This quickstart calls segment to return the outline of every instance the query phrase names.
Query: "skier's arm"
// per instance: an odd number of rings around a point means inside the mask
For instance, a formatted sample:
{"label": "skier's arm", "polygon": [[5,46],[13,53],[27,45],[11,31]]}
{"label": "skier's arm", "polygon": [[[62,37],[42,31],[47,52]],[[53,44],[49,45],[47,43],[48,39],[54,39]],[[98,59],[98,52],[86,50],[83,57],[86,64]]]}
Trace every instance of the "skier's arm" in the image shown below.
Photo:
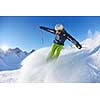
{"label": "skier's arm", "polygon": [[69,34],[67,32],[68,36],[67,34],[67,39],[73,43],[78,49],[81,49],[82,47],[80,43]]}
{"label": "skier's arm", "polygon": [[42,29],[51,33],[55,34],[57,32],[53,29],[51,29],[46,27],[40,26],[40,29]]}

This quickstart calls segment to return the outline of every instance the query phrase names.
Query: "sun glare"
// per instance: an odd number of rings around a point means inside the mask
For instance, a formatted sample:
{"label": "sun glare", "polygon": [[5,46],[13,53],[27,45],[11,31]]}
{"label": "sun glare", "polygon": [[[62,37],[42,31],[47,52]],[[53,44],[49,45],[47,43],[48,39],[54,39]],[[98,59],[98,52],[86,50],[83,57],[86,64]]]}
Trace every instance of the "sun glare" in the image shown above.
{"label": "sun glare", "polygon": [[4,51],[7,51],[9,49],[8,46],[4,45],[2,47],[1,45],[1,49]]}

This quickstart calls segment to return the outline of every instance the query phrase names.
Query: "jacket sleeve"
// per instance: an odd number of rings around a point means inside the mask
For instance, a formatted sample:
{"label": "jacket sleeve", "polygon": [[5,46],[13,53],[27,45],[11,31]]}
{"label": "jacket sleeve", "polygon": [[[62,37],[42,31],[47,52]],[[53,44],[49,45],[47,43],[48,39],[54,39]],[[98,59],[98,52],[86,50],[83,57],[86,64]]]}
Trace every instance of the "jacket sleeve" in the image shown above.
{"label": "jacket sleeve", "polygon": [[81,49],[82,47],[82,45],[75,39],[69,34],[67,32],[67,39],[73,43],[78,49]]}
{"label": "jacket sleeve", "polygon": [[40,26],[40,29],[42,29],[51,33],[55,34],[57,32],[53,29],[51,29],[46,27]]}

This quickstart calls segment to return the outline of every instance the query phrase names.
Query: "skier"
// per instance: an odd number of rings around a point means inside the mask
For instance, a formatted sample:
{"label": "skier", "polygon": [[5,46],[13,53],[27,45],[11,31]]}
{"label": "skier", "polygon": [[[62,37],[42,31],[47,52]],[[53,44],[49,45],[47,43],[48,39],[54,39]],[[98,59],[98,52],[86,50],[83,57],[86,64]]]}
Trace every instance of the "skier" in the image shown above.
{"label": "skier", "polygon": [[60,53],[60,52],[62,49],[64,45],[65,40],[67,39],[73,43],[78,49],[81,49],[82,47],[79,43],[79,42],[74,39],[71,35],[66,32],[63,25],[61,24],[57,24],[55,27],[55,29],[51,29],[47,27],[41,26],[40,25],[40,29],[42,29],[51,33],[55,34],[55,38],[52,45],[49,53],[47,59],[47,61],[54,59],[57,59]]}

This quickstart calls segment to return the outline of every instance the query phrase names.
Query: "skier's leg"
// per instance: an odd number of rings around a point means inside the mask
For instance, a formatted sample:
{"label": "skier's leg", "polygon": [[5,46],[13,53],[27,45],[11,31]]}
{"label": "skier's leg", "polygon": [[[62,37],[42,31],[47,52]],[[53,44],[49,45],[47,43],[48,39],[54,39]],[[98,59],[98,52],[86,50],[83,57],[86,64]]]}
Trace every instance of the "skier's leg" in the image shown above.
{"label": "skier's leg", "polygon": [[58,43],[58,46],[55,51],[54,54],[53,58],[56,59],[57,59],[63,47],[63,45],[59,45]]}
{"label": "skier's leg", "polygon": [[53,43],[50,49],[50,51],[47,58],[47,61],[51,59],[52,59],[52,58],[57,47],[57,44]]}

